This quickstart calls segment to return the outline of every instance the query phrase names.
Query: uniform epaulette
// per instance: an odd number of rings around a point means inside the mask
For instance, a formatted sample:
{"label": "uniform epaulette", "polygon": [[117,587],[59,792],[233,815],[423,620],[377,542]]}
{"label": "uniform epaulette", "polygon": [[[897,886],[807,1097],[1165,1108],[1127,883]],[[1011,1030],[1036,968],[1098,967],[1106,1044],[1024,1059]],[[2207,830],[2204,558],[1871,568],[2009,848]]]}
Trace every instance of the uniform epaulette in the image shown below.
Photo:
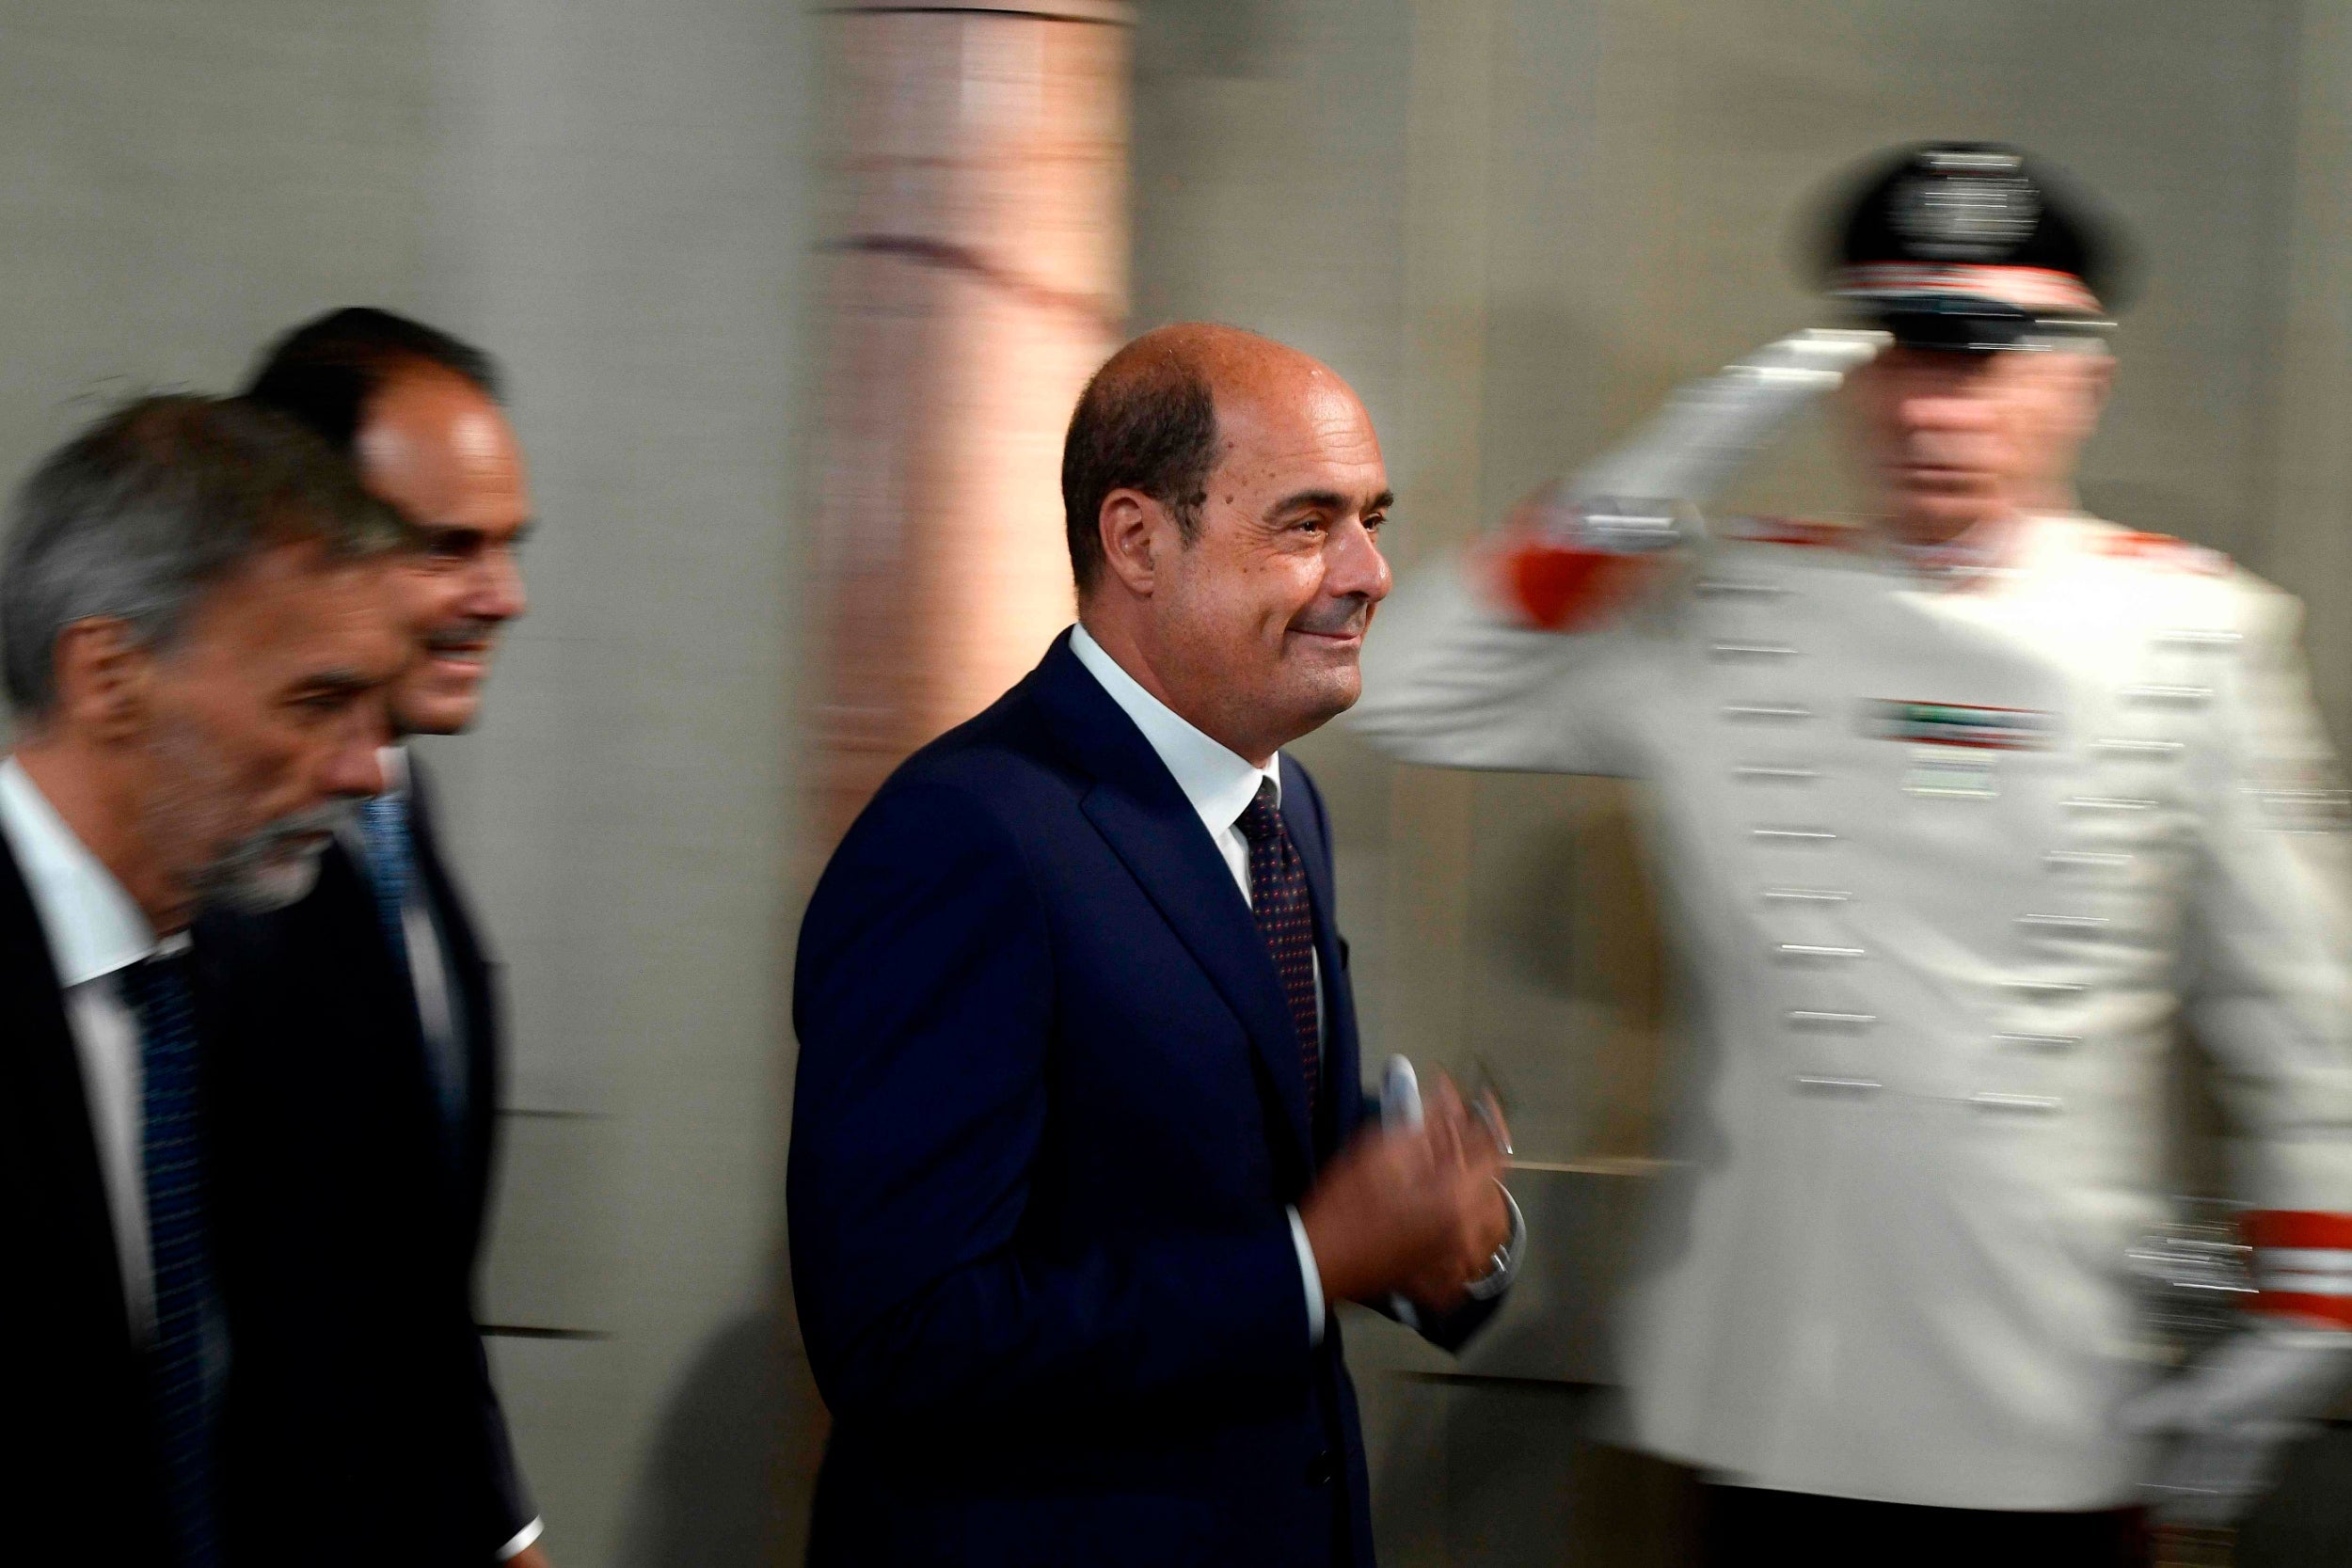
{"label": "uniform epaulette", "polygon": [[2133,531],[2120,531],[2103,535],[2094,546],[2098,553],[2108,557],[2136,560],[2162,569],[2190,572],[2205,576],[2228,576],[2233,562],[2223,552],[2161,533]]}
{"label": "uniform epaulette", "polygon": [[1747,515],[1724,519],[1719,526],[1724,536],[1738,541],[1820,548],[1850,548],[1855,545],[1861,532],[1856,527],[1794,518]]}

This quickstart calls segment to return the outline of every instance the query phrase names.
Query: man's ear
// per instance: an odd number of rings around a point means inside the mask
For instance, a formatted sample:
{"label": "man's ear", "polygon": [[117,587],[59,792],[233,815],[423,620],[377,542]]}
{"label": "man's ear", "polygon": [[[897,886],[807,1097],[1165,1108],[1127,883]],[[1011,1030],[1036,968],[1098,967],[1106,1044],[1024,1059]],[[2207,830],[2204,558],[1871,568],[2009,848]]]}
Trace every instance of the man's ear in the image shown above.
{"label": "man's ear", "polygon": [[144,732],[151,716],[156,663],[154,655],[124,621],[112,617],[92,617],[72,623],[58,634],[52,655],[56,694],[55,717],[68,730],[103,741],[120,741]]}
{"label": "man's ear", "polygon": [[2116,361],[2110,354],[2099,352],[2074,355],[2073,372],[2078,395],[2074,405],[2070,436],[2076,445],[2088,440],[2095,432],[2112,389]]}
{"label": "man's ear", "polygon": [[2090,356],[2085,372],[2089,396],[2094,411],[2103,411],[2111,393],[2116,369],[2116,358],[2109,352]]}
{"label": "man's ear", "polygon": [[1109,573],[1136,597],[1149,597],[1155,591],[1159,570],[1175,537],[1174,520],[1159,501],[1134,488],[1118,488],[1105,495],[1098,514],[1098,531]]}

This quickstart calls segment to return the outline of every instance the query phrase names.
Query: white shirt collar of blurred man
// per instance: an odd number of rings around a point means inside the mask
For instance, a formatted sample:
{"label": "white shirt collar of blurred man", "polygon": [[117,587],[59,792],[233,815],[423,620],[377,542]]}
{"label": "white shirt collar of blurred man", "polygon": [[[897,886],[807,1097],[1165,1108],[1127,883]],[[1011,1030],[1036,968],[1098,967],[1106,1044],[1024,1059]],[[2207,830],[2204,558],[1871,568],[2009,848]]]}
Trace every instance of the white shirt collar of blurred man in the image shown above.
{"label": "white shirt collar of blurred man", "polygon": [[0,821],[47,938],[61,988],[68,990],[125,969],[163,950],[184,945],[184,936],[160,942],[135,900],[66,823],[16,758],[10,757],[0,765]]}

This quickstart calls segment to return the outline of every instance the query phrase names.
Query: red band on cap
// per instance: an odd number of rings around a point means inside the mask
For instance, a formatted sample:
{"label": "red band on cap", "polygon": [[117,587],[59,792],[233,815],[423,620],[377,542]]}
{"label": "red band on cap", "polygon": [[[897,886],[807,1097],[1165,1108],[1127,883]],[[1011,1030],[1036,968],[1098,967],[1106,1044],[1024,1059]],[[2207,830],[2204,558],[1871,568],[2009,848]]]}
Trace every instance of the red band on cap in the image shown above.
{"label": "red band on cap", "polygon": [[2241,1225],[2248,1243],[2257,1248],[2352,1249],[2352,1214],[2306,1211],[2254,1211],[2245,1215]]}
{"label": "red band on cap", "polygon": [[2036,267],[1906,262],[1875,262],[1844,267],[1833,277],[1831,293],[1842,297],[1873,300],[1933,294],[1976,296],[2026,310],[2060,310],[2096,315],[2103,308],[2083,280],[2068,273]]}

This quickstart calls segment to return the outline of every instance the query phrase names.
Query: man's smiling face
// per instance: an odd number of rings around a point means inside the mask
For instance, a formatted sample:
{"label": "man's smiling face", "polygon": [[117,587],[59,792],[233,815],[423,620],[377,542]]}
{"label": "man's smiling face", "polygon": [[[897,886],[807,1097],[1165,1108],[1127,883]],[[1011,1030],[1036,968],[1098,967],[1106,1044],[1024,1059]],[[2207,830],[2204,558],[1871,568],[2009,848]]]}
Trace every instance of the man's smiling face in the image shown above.
{"label": "man's smiling face", "polygon": [[422,534],[421,547],[393,577],[405,616],[420,641],[420,656],[392,692],[392,718],[402,733],[453,734],[468,728],[477,716],[493,653],[505,625],[527,608],[516,553],[533,517],[526,468],[511,427],[495,400],[454,372],[422,363],[394,374],[369,402],[357,438],[358,467],[369,489],[405,515]]}
{"label": "man's smiling face", "polygon": [[1286,350],[1220,377],[1216,393],[1219,451],[1190,540],[1176,552],[1153,601],[1156,640],[1173,657],[1154,662],[1165,677],[1196,689],[1177,692],[1179,710],[1216,716],[1206,727],[1255,761],[1350,707],[1359,695],[1362,636],[1392,580],[1377,539],[1392,499],[1381,452],[1369,415],[1346,385],[1324,366]]}

